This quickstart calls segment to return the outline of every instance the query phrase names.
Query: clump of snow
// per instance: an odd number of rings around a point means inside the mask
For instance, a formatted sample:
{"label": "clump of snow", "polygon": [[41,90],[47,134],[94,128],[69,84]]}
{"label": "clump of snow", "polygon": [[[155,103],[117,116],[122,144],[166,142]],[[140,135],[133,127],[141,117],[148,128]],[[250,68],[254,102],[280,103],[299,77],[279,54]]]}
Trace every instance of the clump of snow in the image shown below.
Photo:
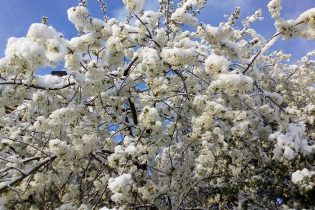
{"label": "clump of snow", "polygon": [[130,155],[134,155],[138,154],[138,150],[133,142],[132,144],[130,144],[126,147],[125,151]]}
{"label": "clump of snow", "polygon": [[283,97],[279,94],[275,92],[272,92],[264,91],[264,94],[265,96],[270,98],[271,99],[279,105],[283,102]]}
{"label": "clump of snow", "polygon": [[[142,24],[139,20],[138,19],[135,23],[136,26],[140,27],[144,27],[143,24],[142,25],[143,22],[146,26],[147,27],[149,26],[150,28],[154,27],[157,23],[159,19],[162,15],[162,13],[161,12],[149,11],[145,11],[141,18]],[[144,28],[144,32],[146,32],[145,28]]]}
{"label": "clump of snow", "polygon": [[180,23],[185,23],[187,24],[195,27],[198,26],[198,19],[190,14],[191,13],[185,12],[187,11],[183,8],[179,8],[172,14],[171,19],[174,21],[176,21]]}
{"label": "clump of snow", "polygon": [[58,210],[75,210],[78,208],[72,203],[65,203],[67,204],[63,204],[57,208],[55,209]]}
{"label": "clump of snow", "polygon": [[298,22],[305,21],[305,23],[309,25],[314,26],[315,22],[315,8],[312,8],[304,12],[298,17],[296,21]]}
{"label": "clump of snow", "polygon": [[61,34],[56,31],[52,26],[47,26],[46,24],[38,23],[33,23],[30,27],[27,33],[27,38],[35,42],[44,43],[46,40],[53,39],[61,38]]}
{"label": "clump of snow", "polygon": [[[69,42],[63,38],[61,34],[56,31],[53,27],[43,24],[39,23],[35,23],[30,26],[27,35],[27,37],[19,38],[12,37],[8,39],[7,47],[5,53],[5,58],[1,60],[1,67],[10,66],[10,69],[17,68],[19,72],[33,72],[36,68],[44,66],[54,66],[58,64],[58,62],[62,60],[68,52],[67,47]],[[18,66],[23,66],[22,70]],[[13,72],[15,70],[9,70]]]}
{"label": "clump of snow", "polygon": [[27,60],[37,66],[42,66],[44,65],[46,60],[45,56],[45,52],[43,48],[36,42],[30,40],[26,38],[18,38],[12,37],[8,39],[7,47],[5,52],[5,56],[16,56],[21,57]]}
{"label": "clump of snow", "polygon": [[284,150],[283,155],[286,159],[290,160],[294,159],[296,155],[294,151],[295,150],[293,150],[288,146],[286,146]]}
{"label": "clump of snow", "polygon": [[96,47],[99,41],[94,38],[96,38],[94,34],[92,33],[88,33],[79,37],[75,37],[71,39],[69,43],[71,48],[71,49],[75,49],[76,52],[85,52],[90,46],[90,50],[95,45]]}
{"label": "clump of snow", "polygon": [[315,171],[311,171],[305,168],[302,171],[300,170],[295,171],[292,175],[291,178],[292,182],[295,184],[299,185],[300,187],[305,189],[308,190],[312,189],[315,185],[310,179],[314,176],[315,176]]}
{"label": "clump of snow", "polygon": [[230,58],[236,58],[240,60],[242,62],[246,62],[246,59],[243,58],[243,51],[245,42],[238,42],[234,41],[232,37],[238,36],[231,28],[226,25],[222,24],[218,27],[214,27],[210,25],[200,24],[197,29],[197,34],[199,35],[211,43],[212,52],[218,54],[223,55],[227,58],[227,54]]}
{"label": "clump of snow", "polygon": [[69,84],[68,77],[64,76],[63,77],[59,77],[54,75],[35,75],[34,77],[34,81],[35,79],[37,85],[43,88],[49,89],[60,88],[64,87],[65,85]]}
{"label": "clump of snow", "polygon": [[284,21],[282,19],[277,21],[275,25],[278,31],[282,34],[284,38],[289,39],[296,37],[302,37],[308,39],[314,39],[315,37],[315,30],[314,26],[315,22],[315,8],[312,8],[304,12],[296,19]]}
{"label": "clump of snow", "polygon": [[187,0],[182,2],[182,6],[176,9],[174,13],[172,14],[171,19],[179,23],[183,23],[196,27],[198,26],[198,19],[188,12],[191,8],[195,8],[198,9],[204,7],[206,3],[206,1],[202,0]]}
{"label": "clump of snow", "polygon": [[310,177],[315,173],[310,171],[309,170],[305,168],[301,171],[302,170],[298,170],[292,174],[292,182],[296,184],[300,182],[305,178],[303,177]]}
{"label": "clump of snow", "polygon": [[51,65],[56,65],[60,60],[64,59],[64,58],[68,51],[67,49],[67,45],[64,40],[60,39],[50,39],[45,42],[45,47],[46,51],[45,54],[48,60],[49,61],[53,64]]}
{"label": "clump of snow", "polygon": [[303,154],[305,156],[310,155],[315,153],[315,145],[309,145],[307,139],[303,138],[305,131],[305,125],[303,124],[291,123],[288,126],[288,130],[285,134],[278,132],[275,133],[269,136],[270,140],[277,140],[273,153],[274,153],[274,159],[280,159],[282,155],[283,155],[286,159],[291,160],[295,158],[299,152]]}
{"label": "clump of snow", "polygon": [[110,178],[108,182],[108,186],[109,188],[113,193],[113,195],[111,197],[114,202],[120,202],[123,200],[124,196],[124,194],[128,193],[130,191],[132,182],[131,178],[131,174],[121,174],[123,175],[114,178]]}
{"label": "clump of snow", "polygon": [[28,39],[38,43],[43,47],[45,51],[45,55],[50,65],[56,65],[60,60],[64,59],[64,58],[68,51],[67,48],[68,42],[64,39],[62,35],[55,30],[52,26],[48,26],[44,24],[40,23],[35,23],[30,26],[30,27],[28,31],[27,36]]}

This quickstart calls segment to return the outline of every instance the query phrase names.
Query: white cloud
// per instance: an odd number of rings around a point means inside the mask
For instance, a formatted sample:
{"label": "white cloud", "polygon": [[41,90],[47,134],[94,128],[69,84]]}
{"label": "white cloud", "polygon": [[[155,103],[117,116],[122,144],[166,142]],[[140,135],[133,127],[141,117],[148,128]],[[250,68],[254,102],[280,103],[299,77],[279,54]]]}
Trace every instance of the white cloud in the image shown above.
{"label": "white cloud", "polygon": [[114,10],[113,15],[114,13],[114,18],[115,18],[120,21],[126,21],[127,15],[128,17],[128,12],[124,6],[123,6],[121,7],[120,7]]}

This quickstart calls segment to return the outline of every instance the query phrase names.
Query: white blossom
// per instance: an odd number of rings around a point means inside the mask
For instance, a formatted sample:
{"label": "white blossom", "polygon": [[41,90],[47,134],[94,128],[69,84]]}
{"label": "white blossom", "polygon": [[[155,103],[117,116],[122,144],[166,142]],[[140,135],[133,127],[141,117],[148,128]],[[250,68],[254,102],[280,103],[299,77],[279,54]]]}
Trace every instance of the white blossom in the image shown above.
{"label": "white blossom", "polygon": [[128,10],[133,11],[139,12],[143,8],[145,0],[123,0],[123,2]]}

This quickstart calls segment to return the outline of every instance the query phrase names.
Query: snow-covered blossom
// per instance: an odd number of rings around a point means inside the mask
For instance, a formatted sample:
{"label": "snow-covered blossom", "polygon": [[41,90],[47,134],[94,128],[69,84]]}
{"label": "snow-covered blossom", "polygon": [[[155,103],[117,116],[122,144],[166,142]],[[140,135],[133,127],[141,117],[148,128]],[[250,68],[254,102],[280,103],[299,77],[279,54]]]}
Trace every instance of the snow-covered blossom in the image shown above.
{"label": "snow-covered blossom", "polygon": [[312,181],[310,179],[315,176],[315,171],[309,171],[309,170],[305,168],[301,171],[302,170],[298,170],[296,171],[292,174],[291,179],[293,183],[298,185],[302,188],[303,188],[308,191],[309,190],[311,190],[315,185],[315,183]]}
{"label": "snow-covered blossom", "polygon": [[297,22],[303,22],[307,25],[309,25],[309,26],[314,28],[315,24],[315,8],[312,8],[304,12],[297,18]]}
{"label": "snow-covered blossom", "polygon": [[222,89],[227,91],[228,92],[243,91],[247,91],[252,89],[253,85],[253,79],[249,77],[242,74],[237,73],[239,72],[233,73],[235,72],[229,72],[231,73],[219,74],[217,79],[218,80],[216,80],[212,82],[210,87],[215,90],[219,89],[222,90]]}
{"label": "snow-covered blossom", "polygon": [[69,54],[65,56],[65,68],[70,71],[77,71],[79,70],[81,66],[80,65],[80,61],[82,58],[82,56],[81,55],[77,53],[72,53],[74,54]]}
{"label": "snow-covered blossom", "polygon": [[10,57],[15,55],[20,57],[26,60],[34,65],[35,67],[39,67],[44,65],[46,60],[44,55],[45,53],[44,49],[36,42],[30,40],[26,38],[16,38],[12,37],[8,39],[7,47],[5,53],[6,56],[10,56]]}
{"label": "snow-covered blossom", "polygon": [[309,145],[308,140],[303,137],[305,132],[305,125],[301,124],[290,123],[288,126],[288,132],[284,134],[278,132],[270,136],[270,139],[273,140],[276,138],[277,141],[275,145],[274,151],[273,151],[275,160],[280,158],[282,154],[287,159],[291,160],[296,157],[299,152],[305,156],[311,155],[315,153],[315,145]]}
{"label": "snow-covered blossom", "polygon": [[123,2],[125,5],[126,9],[130,10],[128,11],[132,11],[139,12],[143,8],[145,0],[123,0]]}
{"label": "snow-covered blossom", "polygon": [[213,166],[215,159],[210,149],[211,148],[208,142],[203,141],[202,144],[203,147],[198,158],[196,160],[196,169],[195,167],[196,172],[196,176],[205,177],[209,176],[211,173],[213,169]]}
{"label": "snow-covered blossom", "polygon": [[84,26],[84,32],[87,33],[95,33],[99,35],[101,34],[101,30],[105,28],[106,27],[104,21],[97,18],[90,18],[88,22]]}
{"label": "snow-covered blossom", "polygon": [[23,76],[30,75],[37,68],[45,66],[55,66],[64,58],[67,53],[67,40],[64,39],[61,34],[56,31],[52,26],[48,26],[44,24],[39,23],[35,23],[30,26],[26,37],[18,38],[12,37],[8,39],[7,46],[5,53],[5,58],[1,59],[0,64],[4,69],[1,71],[5,70],[9,74],[13,72],[20,73],[20,77],[23,78]]}
{"label": "snow-covered blossom", "polygon": [[155,125],[156,123],[159,119],[159,114],[157,109],[153,107],[149,107],[147,106],[143,108],[143,112],[139,115],[139,119],[142,124],[146,127],[146,126]]}
{"label": "snow-covered blossom", "polygon": [[[160,17],[162,16],[162,14],[161,12],[149,11],[145,11],[141,18],[141,23],[140,20],[138,20],[134,23],[140,28],[141,28],[141,31],[147,32],[145,28],[145,27],[153,28],[158,22]],[[142,28],[143,26],[144,28]]]}
{"label": "snow-covered blossom", "polygon": [[51,151],[53,155],[55,155],[59,156],[64,154],[68,152],[67,151],[69,148],[69,144],[68,146],[66,142],[59,140],[61,139],[53,139],[49,141],[49,145],[50,151]]}
{"label": "snow-covered blossom", "polygon": [[48,61],[55,65],[64,58],[68,51],[67,48],[67,41],[63,38],[62,34],[58,33],[52,26],[48,26],[44,24],[36,23],[31,25],[29,29],[27,34],[27,38],[40,44],[45,50],[45,56],[47,57]]}
{"label": "snow-covered blossom", "polygon": [[270,13],[273,18],[278,19],[280,17],[281,5],[281,0],[271,0],[268,4],[268,8]]}
{"label": "snow-covered blossom", "polygon": [[161,53],[161,57],[164,58],[162,59],[172,66],[176,68],[177,67],[187,64],[191,63],[193,60],[194,55],[195,57],[195,52],[191,49],[172,48],[169,49],[165,47]]}
{"label": "snow-covered blossom", "polygon": [[68,18],[72,23],[78,26],[83,26],[88,22],[89,12],[86,7],[82,6],[75,6],[77,7],[72,7],[67,10]]}
{"label": "snow-covered blossom", "polygon": [[255,12],[252,16],[246,18],[247,21],[250,22],[254,22],[258,20],[263,20],[262,14],[262,10],[260,9],[256,11]]}
{"label": "snow-covered blossom", "polygon": [[174,21],[176,21],[180,23],[185,23],[192,26],[196,27],[198,24],[198,19],[195,17],[194,17],[183,8],[178,8],[172,15],[171,19]]}
{"label": "snow-covered blossom", "polygon": [[113,201],[118,203],[122,201],[123,201],[125,195],[130,191],[132,182],[130,174],[121,174],[123,175],[114,178],[110,178],[108,184],[109,189],[111,190],[113,194],[111,197]]}
{"label": "snow-covered blossom", "polygon": [[228,68],[230,64],[230,63],[225,57],[216,55],[217,54],[211,54],[205,61],[205,72],[212,76],[214,76],[221,73],[227,73]]}
{"label": "snow-covered blossom", "polygon": [[93,33],[88,33],[79,37],[75,37],[70,40],[69,42],[70,48],[75,49],[79,52],[83,52],[87,50],[90,46],[90,49],[93,49],[93,47],[99,46],[99,41],[94,39],[96,38]]}

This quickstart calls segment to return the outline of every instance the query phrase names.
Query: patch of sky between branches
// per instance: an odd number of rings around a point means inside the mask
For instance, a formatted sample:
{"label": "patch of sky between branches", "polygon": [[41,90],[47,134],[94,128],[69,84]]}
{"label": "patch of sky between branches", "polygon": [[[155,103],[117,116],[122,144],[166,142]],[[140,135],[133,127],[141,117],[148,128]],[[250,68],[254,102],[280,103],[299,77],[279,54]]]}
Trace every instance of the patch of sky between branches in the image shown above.
{"label": "patch of sky between branches", "polygon": [[113,140],[116,142],[119,142],[123,140],[124,138],[124,136],[119,132],[118,132],[120,128],[120,126],[118,124],[110,123],[108,127],[109,132],[112,133],[117,133],[113,136]]}
{"label": "patch of sky between branches", "polygon": [[35,71],[35,75],[46,75],[51,74],[52,71],[66,71],[66,69],[64,67],[64,62],[60,62],[56,67],[50,67],[48,66],[39,68]]}

